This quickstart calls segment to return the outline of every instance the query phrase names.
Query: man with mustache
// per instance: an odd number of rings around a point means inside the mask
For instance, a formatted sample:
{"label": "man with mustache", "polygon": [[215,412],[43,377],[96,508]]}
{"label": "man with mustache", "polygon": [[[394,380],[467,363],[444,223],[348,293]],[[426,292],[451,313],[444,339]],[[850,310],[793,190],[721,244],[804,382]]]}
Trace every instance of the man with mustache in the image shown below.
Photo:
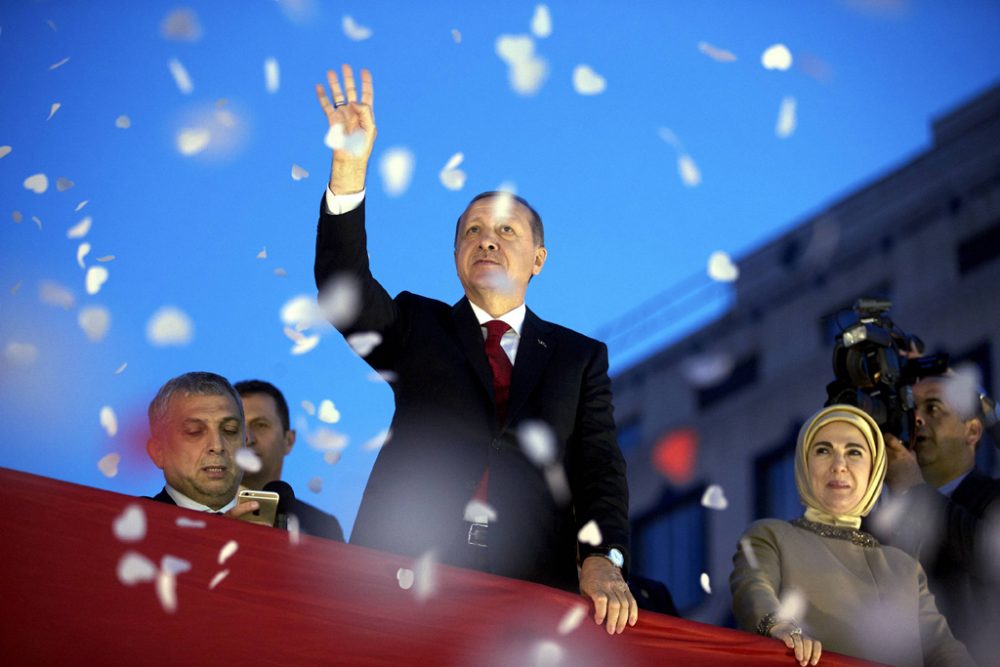
{"label": "man with mustache", "polygon": [[629,549],[628,498],[624,461],[616,442],[606,345],[544,320],[526,308],[524,300],[529,281],[541,272],[547,257],[541,218],[528,202],[509,193],[491,192],[475,197],[457,221],[453,259],[465,296],[453,305],[403,291],[393,299],[370,273],[365,225],[365,176],[376,134],[371,73],[362,69],[360,99],[351,67],[343,65],[343,89],[335,72],[327,72],[332,102],[323,85],[316,90],[336,142],[328,188],[321,204],[314,275],[322,296],[340,285],[357,286],[361,311],[349,321],[336,317],[330,319],[346,337],[363,334],[380,342],[364,359],[391,379],[396,408],[390,438],[380,452],[368,482],[350,542],[415,557],[431,553],[441,562],[577,591],[594,602],[594,621],[617,634],[637,621],[637,605],[626,584]]}

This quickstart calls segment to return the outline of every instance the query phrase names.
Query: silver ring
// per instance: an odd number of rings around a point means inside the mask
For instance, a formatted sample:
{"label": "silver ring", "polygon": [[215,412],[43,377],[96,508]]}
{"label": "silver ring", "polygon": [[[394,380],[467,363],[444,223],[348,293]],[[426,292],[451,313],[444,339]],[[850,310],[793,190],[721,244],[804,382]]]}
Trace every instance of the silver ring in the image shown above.
{"label": "silver ring", "polygon": [[348,102],[344,101],[340,101],[334,100],[333,104],[333,108],[336,109],[340,107],[341,106],[346,106]]}
{"label": "silver ring", "polygon": [[804,633],[803,632],[801,628],[796,626],[789,634],[793,636],[800,636]]}

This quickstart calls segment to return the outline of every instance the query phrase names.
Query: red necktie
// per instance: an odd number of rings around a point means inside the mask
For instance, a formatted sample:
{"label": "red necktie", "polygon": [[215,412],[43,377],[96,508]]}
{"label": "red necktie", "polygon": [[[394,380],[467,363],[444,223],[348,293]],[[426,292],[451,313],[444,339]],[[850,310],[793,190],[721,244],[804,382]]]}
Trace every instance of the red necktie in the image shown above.
{"label": "red necktie", "polygon": [[[505,419],[511,381],[512,369],[512,364],[506,353],[499,344],[503,334],[512,328],[506,323],[499,320],[486,321],[487,336],[484,345],[485,352],[492,371],[494,390],[496,415],[501,421]],[[488,496],[488,483],[489,469],[487,468],[477,487],[473,497],[485,503]]]}

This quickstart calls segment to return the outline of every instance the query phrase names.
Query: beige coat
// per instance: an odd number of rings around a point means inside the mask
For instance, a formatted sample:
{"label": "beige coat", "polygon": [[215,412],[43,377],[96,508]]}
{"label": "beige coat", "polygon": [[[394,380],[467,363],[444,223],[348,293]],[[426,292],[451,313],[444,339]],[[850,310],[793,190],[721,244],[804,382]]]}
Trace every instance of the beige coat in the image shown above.
{"label": "beige coat", "polygon": [[[741,628],[753,632],[762,617],[779,609],[779,599],[787,604],[782,612],[795,618],[806,633],[822,642],[823,649],[901,667],[975,665],[964,646],[954,638],[944,617],[938,612],[921,565],[901,550],[887,546],[863,547],[844,539],[822,536],[782,520],[766,519],[753,523],[743,537],[749,542],[759,567],[752,569],[741,548],[734,557],[734,570],[730,577],[734,614]],[[795,591],[802,606],[794,610]]]}

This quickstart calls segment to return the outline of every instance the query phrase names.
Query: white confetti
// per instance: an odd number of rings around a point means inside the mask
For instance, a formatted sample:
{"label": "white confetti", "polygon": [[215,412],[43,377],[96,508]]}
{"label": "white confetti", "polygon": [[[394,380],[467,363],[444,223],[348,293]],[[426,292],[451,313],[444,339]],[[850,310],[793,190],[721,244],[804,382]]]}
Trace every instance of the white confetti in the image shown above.
{"label": "white confetti", "polygon": [[176,137],[176,145],[178,150],[185,156],[193,156],[203,151],[208,145],[211,139],[211,133],[207,128],[199,127],[181,128]]}
{"label": "white confetti", "polygon": [[318,420],[331,424],[336,423],[341,420],[341,413],[336,408],[333,402],[327,398],[321,401],[318,411]]}
{"label": "white confetti", "polygon": [[688,187],[697,187],[701,182],[701,173],[693,159],[689,154],[681,154],[677,159],[678,172],[684,185]]}
{"label": "white confetti", "polygon": [[606,80],[586,64],[576,65],[573,74],[573,83],[574,89],[578,94],[585,95],[596,95],[602,93],[606,90]]}
{"label": "white confetti", "polygon": [[807,605],[805,597],[802,593],[795,589],[784,589],[779,599],[779,608],[775,613],[778,618],[795,619],[799,619],[803,618]]}
{"label": "white confetti", "polygon": [[35,223],[39,230],[43,229],[42,228],[42,222],[40,218],[36,216],[32,216],[31,220]]}
{"label": "white confetti", "polygon": [[342,19],[342,26],[344,34],[352,41],[363,41],[370,38],[374,32],[370,28],[362,26],[355,21],[351,15],[345,15]]}
{"label": "white confetti", "polygon": [[398,375],[392,371],[373,371],[368,374],[367,379],[371,382],[379,383],[380,382],[393,383],[398,379]]}
{"label": "white confetti", "polygon": [[426,553],[418,559],[414,566],[414,577],[413,588],[416,599],[421,602],[425,601],[435,594],[437,587],[436,564],[436,557],[435,552],[431,551]]}
{"label": "white confetti", "polygon": [[776,124],[775,129],[776,136],[780,138],[788,138],[793,134],[797,126],[796,107],[796,98],[787,96],[782,99]]}
{"label": "white confetti", "polygon": [[533,95],[540,89],[548,74],[548,64],[546,60],[535,54],[533,37],[527,35],[502,35],[497,38],[495,49],[498,56],[508,64],[508,78],[513,90],[521,95]]}
{"label": "white confetti", "polygon": [[209,584],[209,590],[214,590],[229,574],[230,570],[225,569],[218,572],[213,578]]}
{"label": "white confetti", "polygon": [[740,538],[740,547],[751,569],[758,569],[759,565],[759,562],[753,549],[750,539],[746,537]]}
{"label": "white confetti", "polygon": [[77,262],[81,269],[85,269],[86,267],[84,261],[87,254],[89,254],[91,247],[90,243],[84,242],[79,245],[77,249],[76,258]]}
{"label": "white confetti", "polygon": [[291,350],[291,354],[296,356],[306,354],[317,346],[320,338],[318,335],[304,337],[300,340],[296,341]]}
{"label": "white confetti", "polygon": [[50,112],[46,120],[50,120],[61,107],[61,103],[55,101],[50,107]]}
{"label": "white confetti", "polygon": [[145,537],[147,527],[145,514],[141,507],[137,504],[129,504],[124,510],[122,514],[115,518],[112,525],[113,533],[118,540],[125,542],[135,542],[140,541]]}
{"label": "white confetti", "polygon": [[534,647],[533,656],[532,667],[556,667],[562,664],[564,657],[564,649],[555,642],[551,640],[542,640]]}
{"label": "white confetti", "polygon": [[308,178],[309,174],[305,169],[294,163],[291,170],[291,176],[294,181],[299,181]]}
{"label": "white confetti", "polygon": [[184,559],[171,555],[167,554],[162,557],[161,562],[160,569],[175,576],[190,571],[192,566],[190,562]]}
{"label": "white confetti", "polygon": [[382,336],[377,332],[370,331],[368,332],[357,332],[346,337],[346,341],[356,354],[362,357],[367,357],[382,341]]}
{"label": "white confetti", "polygon": [[63,177],[58,177],[56,183],[56,188],[58,192],[64,192],[70,189],[75,186],[75,182],[67,178]]}
{"label": "white confetti", "polygon": [[980,409],[978,397],[980,392],[979,388],[982,384],[981,372],[974,363],[963,363],[956,368],[954,375],[949,375],[945,377],[942,383],[943,396],[946,402],[952,406],[960,414],[977,414]]}
{"label": "white confetti", "polygon": [[117,575],[118,579],[122,584],[130,586],[139,583],[153,581],[157,574],[157,569],[154,563],[141,554],[133,551],[126,551],[118,561],[117,570]]}
{"label": "white confetti", "polygon": [[265,245],[258,253],[257,252],[256,259],[267,259],[267,250]]}
{"label": "white confetti", "polygon": [[362,448],[367,451],[372,451],[381,449],[389,440],[391,436],[391,429],[384,429],[363,444]]}
{"label": "white confetti", "polygon": [[594,520],[590,520],[579,530],[577,538],[579,542],[593,546],[599,546],[603,540],[602,534],[597,524]]}
{"label": "white confetti", "polygon": [[54,32],[58,32],[58,29],[56,23],[51,19],[47,19],[46,22],[50,29],[54,31]]}
{"label": "white confetti", "polygon": [[83,200],[77,204],[74,210],[74,212],[78,212],[86,206],[89,202],[89,200]]}
{"label": "white confetti", "polygon": [[23,282],[23,280],[19,280],[12,288],[11,286],[10,292],[12,295],[17,293],[19,290]]}
{"label": "white confetti", "polygon": [[185,95],[190,95],[193,91],[193,84],[189,75],[183,64],[177,58],[171,58],[168,63],[169,70],[180,92]]}
{"label": "white confetti", "polygon": [[788,49],[784,44],[778,43],[767,48],[763,53],[761,57],[761,62],[765,69],[785,71],[789,69],[793,61],[792,55]]}
{"label": "white confetti", "polygon": [[121,129],[127,129],[131,127],[131,118],[127,115],[119,115],[115,120],[115,124],[116,128]]}
{"label": "white confetti", "polygon": [[324,144],[333,151],[345,150],[355,155],[363,155],[367,148],[367,139],[363,130],[359,129],[354,131],[349,134],[345,134],[344,127],[341,123],[337,123],[329,127],[324,139]]}
{"label": "white confetti", "polygon": [[534,13],[531,22],[531,30],[534,35],[539,38],[546,38],[550,36],[552,32],[552,25],[551,16],[548,8],[545,4],[540,4],[535,7]]}
{"label": "white confetti", "polygon": [[273,271],[274,276],[283,277],[287,276],[287,272],[284,268],[280,267],[276,267]]}
{"label": "white confetti", "polygon": [[705,593],[711,595],[712,592],[710,578],[708,574],[703,571],[700,576],[700,584]]}
{"label": "white confetti", "polygon": [[264,61],[265,84],[267,92],[272,94],[278,92],[280,85],[280,70],[278,62],[274,57],[269,57]]}
{"label": "white confetti", "polygon": [[69,310],[75,306],[75,298],[72,292],[60,284],[53,281],[44,281],[40,284],[39,297],[42,302],[48,305],[59,307]]}
{"label": "white confetti", "polygon": [[709,43],[704,41],[698,43],[699,51],[718,62],[732,62],[737,59],[735,55],[727,50],[716,47]]}
{"label": "white confetti", "polygon": [[586,616],[588,609],[584,604],[576,604],[567,611],[562,618],[558,627],[558,634],[563,635],[571,633],[577,628]]}
{"label": "white confetti", "polygon": [[308,485],[309,490],[314,493],[318,494],[322,491],[323,483],[322,478],[318,477],[314,477],[309,480]]}
{"label": "white confetti", "polygon": [[100,459],[97,464],[98,469],[105,477],[112,478],[118,474],[118,467],[121,458],[118,453],[109,453]]}
{"label": "white confetti", "polygon": [[120,375],[125,370],[127,366],[127,362],[123,362],[115,371],[114,374],[116,375]]}
{"label": "white confetti", "polygon": [[299,295],[287,301],[282,307],[279,314],[282,321],[286,328],[291,328],[298,332],[319,325],[325,321],[322,313],[319,309],[316,299],[305,295]]}
{"label": "white confetti", "polygon": [[399,568],[397,571],[396,576],[399,587],[404,590],[410,590],[414,583],[415,576],[412,570],[405,568]]}
{"label": "white confetti", "polygon": [[326,463],[330,465],[334,465],[339,462],[342,456],[341,452],[332,450],[324,453],[323,458]]}
{"label": "white confetti", "polygon": [[115,255],[103,255],[105,256],[98,257],[96,261],[104,263],[112,261],[115,259]]}
{"label": "white confetti", "polygon": [[40,173],[29,176],[24,180],[23,185],[25,188],[37,194],[42,194],[47,191],[49,184],[47,176],[43,173]]}
{"label": "white confetti", "polygon": [[461,32],[457,29],[451,29],[451,33],[453,41],[457,44],[460,44],[462,40]]}
{"label": "white confetti", "polygon": [[497,520],[497,514],[494,508],[488,504],[480,500],[474,498],[468,502],[464,510],[464,520],[473,523],[486,523]]}
{"label": "white confetti", "polygon": [[103,406],[100,411],[99,416],[99,420],[100,424],[109,437],[115,437],[118,431],[118,422],[116,414],[111,406]]}
{"label": "white confetti", "polygon": [[67,231],[67,238],[72,239],[76,239],[84,237],[90,230],[92,222],[92,218],[88,216],[85,217]]}
{"label": "white confetti", "polygon": [[176,577],[171,573],[161,570],[157,576],[156,581],[156,588],[157,596],[163,609],[168,613],[174,613],[177,608],[176,585]]}
{"label": "white confetti", "polygon": [[199,40],[202,34],[201,26],[194,11],[188,8],[179,8],[170,12],[163,20],[160,25],[160,33],[165,40],[194,42]]}
{"label": "white confetti", "polygon": [[287,518],[287,524],[286,528],[289,538],[289,542],[294,546],[300,543],[301,528],[299,518],[293,514],[289,514]]}
{"label": "white confetti", "polygon": [[311,401],[307,400],[303,400],[300,404],[303,409],[311,416],[314,416],[316,413],[316,407]]}
{"label": "white confetti", "polygon": [[734,368],[735,363],[732,355],[726,352],[714,352],[710,353],[704,353],[684,359],[681,363],[681,372],[689,384],[696,389],[700,389],[716,385],[728,377]]}
{"label": "white confetti", "polygon": [[543,421],[535,420],[527,420],[519,424],[517,428],[517,437],[522,450],[529,460],[537,466],[542,467],[549,465],[555,460],[556,438],[550,426]]}
{"label": "white confetti", "polygon": [[12,152],[12,147],[9,145],[2,145],[0,148],[0,159],[1,159]]}
{"label": "white confetti", "polygon": [[308,443],[315,449],[321,451],[342,450],[348,443],[348,437],[345,435],[325,427],[321,427],[314,432],[307,434],[306,439]]}
{"label": "white confetti", "polygon": [[716,484],[711,484],[705,491],[701,499],[701,505],[707,508],[720,511],[725,510],[728,506],[728,501],[725,496],[722,487]]}
{"label": "white confetti", "polygon": [[732,260],[728,254],[722,251],[715,251],[709,258],[707,268],[707,273],[711,279],[721,282],[733,282],[737,280],[739,276],[739,271],[738,267]]}
{"label": "white confetti", "polygon": [[92,266],[87,271],[85,281],[87,295],[94,295],[98,293],[108,278],[108,270],[102,266]]}
{"label": "white confetti", "polygon": [[171,306],[163,306],[150,317],[146,327],[146,335],[148,342],[155,346],[169,346],[186,345],[193,339],[194,325],[188,315],[178,308]]}
{"label": "white confetti", "polygon": [[175,523],[178,527],[198,529],[205,528],[207,524],[204,520],[197,519],[197,520],[181,516],[176,519]]}
{"label": "white confetti", "polygon": [[397,197],[403,194],[408,188],[411,181],[415,163],[414,154],[409,150],[402,147],[395,147],[387,150],[382,156],[379,163],[379,172],[382,179],[383,189],[389,197]]}
{"label": "white confetti", "polygon": [[318,303],[318,311],[321,321],[325,320],[337,327],[342,329],[354,323],[360,310],[360,286],[356,278],[348,274],[340,274],[331,279],[320,292]]}
{"label": "white confetti", "polygon": [[238,543],[234,540],[230,540],[221,548],[218,557],[218,564],[221,566],[231,557],[235,554],[238,549]]}
{"label": "white confetti", "polygon": [[568,505],[572,497],[565,471],[562,465],[558,464],[554,464],[544,468],[544,475],[551,494],[558,505],[564,506]]}
{"label": "white confetti", "polygon": [[461,164],[464,159],[464,153],[458,152],[453,155],[439,174],[439,178],[441,182],[447,189],[455,191],[461,190],[464,186],[466,179],[466,173],[456,167]]}
{"label": "white confetti", "polygon": [[243,470],[252,474],[260,471],[262,467],[262,462],[258,455],[251,449],[247,447],[242,447],[236,451],[235,458],[236,464]]}
{"label": "white confetti", "polygon": [[16,365],[27,366],[32,364],[37,360],[38,354],[38,349],[33,343],[11,342],[6,345],[4,355],[7,360]]}

